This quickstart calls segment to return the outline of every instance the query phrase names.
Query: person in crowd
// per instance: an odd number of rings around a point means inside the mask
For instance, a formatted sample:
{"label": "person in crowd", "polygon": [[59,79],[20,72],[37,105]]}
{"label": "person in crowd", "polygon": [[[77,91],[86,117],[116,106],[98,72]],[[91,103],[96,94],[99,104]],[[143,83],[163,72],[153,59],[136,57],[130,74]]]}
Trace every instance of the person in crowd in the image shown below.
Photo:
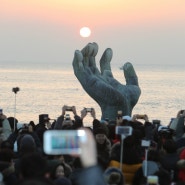
{"label": "person in crowd", "polygon": [[153,173],[155,174],[153,175],[158,177],[158,184],[161,185],[171,185],[172,181],[171,182],[171,177],[169,172],[162,168],[160,168],[157,172]]}
{"label": "person in crowd", "polygon": [[170,174],[171,172],[171,179],[173,182],[177,182],[178,180],[178,173],[177,162],[179,159],[179,154],[177,152],[177,146],[174,140],[172,139],[169,139],[165,140],[165,141],[163,145],[164,153],[160,155],[160,162],[163,168],[169,172]]}
{"label": "person in crowd", "polygon": [[61,155],[63,154],[59,155],[47,155],[46,157],[48,161],[48,164],[51,164],[52,168],[52,169],[56,167],[58,164],[62,164],[64,166],[65,176],[68,177],[69,177],[69,176],[72,171],[72,170],[71,166],[69,162],[66,162],[65,157],[65,155]]}
{"label": "person in crowd", "polygon": [[[62,108],[62,112],[61,116],[57,117],[59,118],[57,119],[53,129],[59,130],[63,129],[67,127],[72,127],[74,124],[74,127],[80,128],[79,127],[83,126],[82,123],[80,116],[77,115],[76,107],[74,106],[68,107],[70,106],[64,105]],[[68,111],[72,112],[74,116],[74,120],[72,120],[69,114],[66,114],[67,110]]]}
{"label": "person in crowd", "polygon": [[14,156],[13,149],[8,147],[6,148],[7,147],[2,147],[2,146],[1,144],[0,153],[0,172],[2,176],[3,180],[3,181],[5,184],[6,185],[11,185],[15,183],[17,181],[17,177],[15,173],[14,165],[13,160]]}
{"label": "person in crowd", "polygon": [[79,141],[80,146],[82,151],[80,155],[79,155],[83,168],[78,178],[78,184],[81,185],[87,184],[90,185],[104,185],[106,184],[104,179],[103,176],[103,172],[101,168],[98,164],[97,157],[97,152],[96,143],[92,132],[88,129],[84,129],[88,139],[85,141]]}
{"label": "person in crowd", "polygon": [[29,128],[30,126],[29,130],[30,128],[30,131],[35,131],[36,130],[36,126],[34,122],[35,121],[30,121],[28,125]]}
{"label": "person in crowd", "polygon": [[39,138],[42,145],[43,145],[43,135],[45,131],[51,128],[51,126],[50,119],[48,114],[40,114],[39,117],[39,123],[36,125],[35,130],[35,131]]}
{"label": "person in crowd", "polygon": [[31,135],[34,139],[35,145],[36,143],[37,150],[41,152],[42,154],[42,144],[39,137],[38,136],[36,132],[36,131],[33,130],[32,126],[28,124],[29,125],[23,125],[18,129],[17,129],[8,137],[7,141],[12,145],[14,149],[15,155],[19,155],[18,150],[18,144],[21,138],[25,135]]}
{"label": "person in crowd", "polygon": [[9,136],[12,132],[12,130],[9,122],[5,114],[4,115],[2,110],[1,108],[0,115],[0,142],[5,141]]}
{"label": "person in crowd", "polygon": [[[20,158],[20,168],[18,174],[18,181],[12,184],[21,185],[57,185],[61,184],[66,185],[71,185],[70,180],[63,177],[58,178],[56,181],[52,181],[50,176],[50,172],[48,168],[48,162],[47,160],[44,156],[37,152],[33,152],[26,155]],[[81,153],[77,155],[73,156],[74,157],[79,160],[81,165],[81,169],[76,177],[76,179],[75,183],[78,185],[82,185],[86,184],[91,185],[106,185],[102,169],[98,164],[97,157],[97,151],[96,144],[93,133],[87,128],[83,128],[85,131],[86,136],[87,140],[82,140],[84,141],[79,140],[79,145],[81,149]]]}
{"label": "person in crowd", "polygon": [[50,177],[52,180],[56,180],[61,177],[65,177],[68,178],[72,171],[72,169],[69,163],[65,161],[65,159],[64,155],[60,154],[62,155],[45,155],[46,160],[47,158],[49,173],[50,171]]}
{"label": "person in crowd", "polygon": [[[170,125],[170,128],[174,129],[176,134],[175,140],[177,144],[178,149],[185,147],[185,110],[180,110],[179,112],[178,110],[177,116]],[[175,126],[174,124],[175,121]]]}
{"label": "person in crowd", "polygon": [[13,151],[13,147],[14,148],[12,144],[7,140],[6,140],[2,142],[0,146],[0,149],[9,149]]}
{"label": "person in crowd", "polygon": [[160,150],[163,154],[163,148],[165,141],[169,139],[173,139],[174,134],[174,130],[173,130],[167,126],[160,125],[157,129],[156,131],[155,129],[154,136],[154,140],[157,144],[157,146],[158,150]]}
{"label": "person in crowd", "polygon": [[49,179],[49,174],[47,166],[47,161],[42,155],[37,152],[32,152],[20,158],[20,164],[18,172],[19,183],[23,182],[22,181],[34,179]]}
{"label": "person in crowd", "polygon": [[179,161],[177,162],[177,166],[179,170],[178,175],[179,182],[180,181],[185,183],[185,148],[183,148],[180,152],[179,157]]}
{"label": "person in crowd", "polygon": [[133,181],[132,185],[144,184],[142,183],[146,182],[147,176],[154,175],[161,167],[161,165],[159,159],[159,152],[157,150],[153,149],[150,149],[149,147],[147,160],[143,160],[142,165],[135,173],[133,180]]}
{"label": "person in crowd", "polygon": [[96,112],[94,108],[85,108],[81,110],[81,120],[84,120],[85,116],[86,117],[89,112],[92,118],[93,118],[92,123],[96,118]]}
{"label": "person in crowd", "polygon": [[9,122],[12,132],[13,132],[17,129],[18,125],[17,127],[18,123],[18,120],[15,118],[10,116],[10,117],[7,118]]}
{"label": "person in crowd", "polygon": [[81,162],[80,157],[75,157],[77,158],[73,158],[75,159],[70,163],[72,168],[72,171],[70,175],[69,174],[69,179],[70,179],[73,185],[78,185],[78,178],[81,173],[81,172],[83,169],[82,163]]}
{"label": "person in crowd", "polygon": [[[126,137],[123,141],[119,142],[118,142],[112,146],[111,153],[110,161],[109,166],[112,167],[116,167],[121,169],[124,175],[126,185],[127,184],[132,184],[133,178],[136,171],[141,167],[142,163],[142,159],[141,154],[136,145],[137,142],[135,140],[134,134],[131,135]],[[123,151],[121,156],[121,149],[123,146]],[[121,160],[122,161],[122,165],[121,162]],[[122,157],[122,160],[121,159]]]}
{"label": "person in crowd", "polygon": [[59,162],[55,164],[54,164],[52,168],[50,178],[54,180],[55,180],[61,177],[67,177],[70,175],[68,174],[67,173],[67,169],[64,163],[59,163]]}
{"label": "person in crowd", "polygon": [[111,184],[118,185],[123,185],[125,184],[124,179],[124,177],[122,171],[118,168],[112,167],[108,167],[104,172],[103,177],[104,175],[105,182],[106,180],[107,185],[113,185]]}
{"label": "person in crowd", "polygon": [[[93,124],[93,131],[95,138],[97,149],[97,154],[98,154],[97,156],[99,164],[101,164],[101,167],[104,169],[106,169],[110,160],[111,144],[110,140],[108,138],[108,129],[105,127],[107,127],[104,123],[100,123],[99,121],[99,125],[97,122],[97,125]],[[98,123],[98,120],[97,121]],[[95,121],[94,122],[95,124]]]}
{"label": "person in crowd", "polygon": [[14,160],[14,164],[16,176],[17,174],[17,177],[20,171],[21,161],[23,157],[34,153],[39,153],[37,149],[36,144],[33,137],[29,134],[26,134],[21,137],[19,138],[18,139],[17,143],[18,147],[18,153],[15,159]]}
{"label": "person in crowd", "polygon": [[171,121],[168,126],[175,131],[175,135],[173,136],[174,140],[179,140],[178,142],[181,146],[181,144],[183,145],[183,143],[182,143],[183,141],[181,142],[181,138],[184,138],[185,137],[184,132],[185,134],[185,110],[180,110],[177,112],[177,116],[171,120]]}
{"label": "person in crowd", "polygon": [[147,114],[134,114],[132,117],[132,127],[135,129],[139,130],[141,133],[141,135],[142,139],[149,140],[153,140],[153,134],[155,127],[149,120],[149,118]]}

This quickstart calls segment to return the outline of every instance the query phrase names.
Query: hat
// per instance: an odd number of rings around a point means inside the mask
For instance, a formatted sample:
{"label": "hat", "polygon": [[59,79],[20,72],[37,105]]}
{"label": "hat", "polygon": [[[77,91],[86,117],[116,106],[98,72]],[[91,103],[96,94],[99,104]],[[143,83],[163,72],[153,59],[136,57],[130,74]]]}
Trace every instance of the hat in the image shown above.
{"label": "hat", "polygon": [[107,134],[104,128],[100,127],[99,128],[95,128],[93,131],[94,135],[99,134],[103,134],[107,135]]}
{"label": "hat", "polygon": [[36,149],[36,144],[34,139],[30,134],[26,134],[21,137],[19,139],[18,146],[19,144],[18,148],[18,152],[19,151],[23,153],[27,153],[34,152]]}
{"label": "hat", "polygon": [[166,126],[162,126],[162,125],[158,127],[158,132],[163,131],[168,131],[170,129]]}
{"label": "hat", "polygon": [[39,117],[39,123],[45,123],[45,122],[50,120],[49,115],[47,114],[40,114]]}
{"label": "hat", "polygon": [[126,115],[121,118],[124,120],[131,121],[133,119],[128,115]]}

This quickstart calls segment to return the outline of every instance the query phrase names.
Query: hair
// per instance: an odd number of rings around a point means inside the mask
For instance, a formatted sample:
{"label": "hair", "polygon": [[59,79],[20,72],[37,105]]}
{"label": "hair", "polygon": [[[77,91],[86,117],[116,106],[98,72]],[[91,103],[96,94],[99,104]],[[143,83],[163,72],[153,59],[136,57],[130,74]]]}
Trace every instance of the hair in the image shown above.
{"label": "hair", "polygon": [[0,147],[0,149],[9,149],[13,151],[13,144],[11,143],[7,140],[3,141],[2,140]]}
{"label": "hair", "polygon": [[158,162],[159,160],[159,152],[157,150],[151,149],[148,151],[148,160]]}
{"label": "hair", "polygon": [[55,165],[54,166],[51,173],[51,178],[54,179],[56,178],[56,171],[59,166],[62,166],[64,169],[64,176],[68,176],[66,174],[66,167],[64,163],[60,162],[61,163],[58,163]]}
{"label": "hair", "polygon": [[44,176],[47,171],[47,160],[44,158],[38,153],[32,153],[24,156],[20,159],[20,172],[22,175],[24,179],[33,178],[35,178],[44,177]]}
{"label": "hair", "polygon": [[167,139],[164,144],[163,147],[166,151],[168,153],[175,153],[177,150],[177,146],[176,142],[172,139]]}
{"label": "hair", "polygon": [[13,160],[14,155],[13,151],[11,149],[5,148],[6,149],[1,149],[0,152],[0,161],[11,162],[12,158]]}
{"label": "hair", "polygon": [[104,178],[107,184],[123,185],[124,185],[124,178],[123,173],[120,171],[121,170],[115,167],[108,167],[104,172]]}
{"label": "hair", "polygon": [[159,180],[159,184],[162,185],[171,185],[171,180],[170,173],[167,171],[163,169],[160,169],[160,170],[154,173],[154,175],[158,176]]}

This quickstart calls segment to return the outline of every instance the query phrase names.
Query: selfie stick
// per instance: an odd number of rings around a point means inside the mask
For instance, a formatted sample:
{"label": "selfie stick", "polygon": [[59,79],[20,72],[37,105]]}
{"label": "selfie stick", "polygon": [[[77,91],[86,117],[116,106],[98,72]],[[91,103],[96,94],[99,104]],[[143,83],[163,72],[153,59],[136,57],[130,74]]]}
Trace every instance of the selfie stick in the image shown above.
{"label": "selfie stick", "polygon": [[16,88],[13,88],[12,91],[14,92],[15,96],[14,110],[14,132],[16,130],[16,126],[15,122],[16,118],[16,95],[19,90],[20,90],[17,86]]}
{"label": "selfie stick", "polygon": [[123,147],[125,136],[124,134],[121,134],[121,148],[120,161],[120,170],[122,171],[123,155]]}
{"label": "selfie stick", "polygon": [[147,170],[148,166],[147,168],[148,155],[148,146],[145,150],[145,173],[144,174],[146,178],[147,176]]}

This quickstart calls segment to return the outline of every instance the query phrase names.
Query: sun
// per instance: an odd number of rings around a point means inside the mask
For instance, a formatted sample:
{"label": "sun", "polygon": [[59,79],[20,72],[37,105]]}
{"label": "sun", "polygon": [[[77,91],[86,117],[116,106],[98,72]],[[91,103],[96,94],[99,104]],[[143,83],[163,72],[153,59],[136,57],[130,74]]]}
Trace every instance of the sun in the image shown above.
{"label": "sun", "polygon": [[80,30],[80,35],[83,37],[89,37],[91,35],[91,31],[90,28],[86,27],[82,27]]}

